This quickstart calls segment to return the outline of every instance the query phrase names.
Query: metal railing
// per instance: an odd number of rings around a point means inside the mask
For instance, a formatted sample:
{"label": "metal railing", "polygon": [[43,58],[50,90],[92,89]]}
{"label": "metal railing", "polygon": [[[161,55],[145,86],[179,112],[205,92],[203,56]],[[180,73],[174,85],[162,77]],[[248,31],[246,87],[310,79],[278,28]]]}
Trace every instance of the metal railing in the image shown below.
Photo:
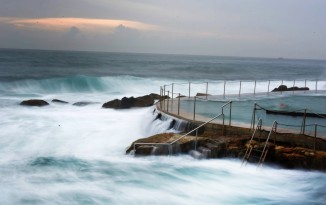
{"label": "metal railing", "polygon": [[[222,106],[220,107],[221,111],[221,113],[215,116],[209,120],[203,123],[190,131],[183,135],[171,142],[167,143],[134,143],[133,147],[134,153],[136,150],[136,146],[146,145],[155,147],[160,145],[167,146],[168,146],[169,151],[169,155],[171,155],[172,151],[172,149],[171,147],[176,143],[185,137],[189,135],[194,132],[196,132],[195,147],[195,151],[197,148],[197,144],[198,130],[202,127],[206,125],[211,122],[220,117],[222,117],[222,125],[223,127],[222,132],[223,135],[224,131],[225,121],[224,119],[225,117],[223,109],[228,105],[232,105],[232,101],[229,101]],[[229,127],[231,124],[231,111],[230,114]]]}
{"label": "metal railing", "polygon": [[[310,136],[314,138],[313,149],[316,150],[317,139],[318,131],[318,127],[326,128],[326,126],[325,125],[317,124],[318,123],[310,124],[306,124],[307,116],[307,112],[310,110],[305,108],[306,109],[293,110],[288,112],[292,112],[305,111],[301,113],[303,114],[303,116],[301,125],[297,125],[281,123],[274,120],[273,127],[275,122],[275,128],[274,132],[277,133],[277,129],[278,126],[290,127],[291,129],[285,129],[287,131],[286,133],[295,133],[294,130],[292,130],[296,128],[300,128],[300,132],[299,134]],[[253,129],[256,123],[255,122],[256,110],[265,110],[265,111],[269,110],[255,103],[253,111],[252,121],[251,124],[251,128]],[[311,135],[307,134],[306,129],[308,127],[313,127],[313,135]],[[319,117],[322,118],[326,118],[325,116],[312,112],[310,113],[314,114]],[[279,132],[278,133],[284,133],[284,128],[283,131],[283,132],[281,130],[281,128],[279,128]],[[274,137],[274,145],[276,139]]]}
{"label": "metal railing", "polygon": [[[188,96],[190,99],[192,90],[197,90],[192,88],[192,85],[203,85],[203,87],[196,91],[205,94],[206,100],[209,95],[209,90],[216,95],[222,95],[225,99],[225,96],[231,94],[235,94],[239,96],[239,97],[243,94],[251,94],[255,95],[259,93],[267,93],[269,96],[271,89],[271,82],[277,87],[281,85],[285,85],[285,83],[292,87],[301,86],[307,88],[307,82],[310,86],[309,90],[316,93],[323,89],[318,89],[318,85],[319,79],[310,80],[304,79],[306,80],[286,80],[288,81],[280,80],[276,80],[256,81],[258,80],[250,81],[243,81],[245,80],[237,81],[216,81],[196,82],[174,83],[169,84],[161,86],[164,96],[168,92],[172,93],[172,98],[174,97],[174,93],[182,93],[188,91]],[[226,89],[228,84],[233,88],[238,84],[238,91],[234,90],[233,93],[227,93]],[[251,83],[252,91],[243,93],[243,86]],[[257,92],[257,83],[266,84],[264,89],[261,88],[259,92]],[[176,85],[181,86],[188,86],[182,91],[176,91]],[[304,94],[308,90],[302,90]],[[217,94],[216,91],[224,91]],[[292,92],[294,95],[295,91],[293,88]],[[284,93],[284,91],[280,91],[277,93]],[[221,84],[217,87],[216,84]]]}
{"label": "metal railing", "polygon": [[[173,98],[169,99],[170,95],[170,93],[173,97],[173,94],[177,94],[177,114],[179,117],[180,113],[180,105],[181,97],[183,97],[185,96],[180,93],[171,93],[168,91],[168,95],[166,95],[162,95],[163,92],[164,94],[164,92],[161,88],[161,94],[162,99],[165,96],[168,98],[160,101],[160,108],[165,111],[168,112],[172,112],[173,108],[173,103],[175,99]],[[210,100],[206,98],[202,98],[198,96],[194,96],[193,114],[192,112],[193,117],[192,120],[196,121],[196,111],[197,99],[213,102],[224,102],[226,101]],[[227,103],[222,106],[221,107],[223,115],[224,113],[224,108],[228,105],[230,105],[229,114],[229,125],[231,125],[232,104],[232,101],[228,101]]]}

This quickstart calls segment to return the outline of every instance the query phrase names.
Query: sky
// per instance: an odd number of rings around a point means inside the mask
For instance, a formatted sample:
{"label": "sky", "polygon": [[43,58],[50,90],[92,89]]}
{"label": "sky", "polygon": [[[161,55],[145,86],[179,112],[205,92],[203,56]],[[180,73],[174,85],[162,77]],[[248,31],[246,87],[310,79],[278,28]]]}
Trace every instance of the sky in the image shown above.
{"label": "sky", "polygon": [[0,0],[0,48],[13,48],[63,50],[98,51],[119,52],[156,53],[229,56],[287,58],[326,59],[326,0],[160,0],[20,0]]}

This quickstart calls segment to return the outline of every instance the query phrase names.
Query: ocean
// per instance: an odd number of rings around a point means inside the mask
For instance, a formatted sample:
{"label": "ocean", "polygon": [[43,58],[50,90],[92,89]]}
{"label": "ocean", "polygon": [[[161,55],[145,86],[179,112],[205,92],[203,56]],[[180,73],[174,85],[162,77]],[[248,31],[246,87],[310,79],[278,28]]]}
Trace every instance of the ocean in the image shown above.
{"label": "ocean", "polygon": [[[136,97],[152,93],[160,93],[161,86],[173,83],[187,83],[214,82],[220,91],[226,80],[230,94],[238,94],[238,82],[257,81],[261,86],[272,80],[274,87],[280,84],[283,79],[290,87],[295,79],[301,87],[306,80],[310,88],[319,90],[310,98],[318,99],[319,110],[324,108],[325,93],[319,91],[326,90],[326,61],[320,60],[276,59],[229,57],[114,53],[62,51],[0,49],[0,204],[138,204],[222,204],[324,204],[326,200],[326,174],[317,171],[288,170],[266,164],[261,170],[252,164],[242,168],[240,159],[220,159],[198,160],[186,155],[163,157],[158,156],[146,157],[136,157],[125,154],[125,150],[134,140],[164,132],[179,132],[170,128],[170,121],[154,122],[153,107],[122,110],[106,109],[101,108],[102,104],[113,99],[132,96]],[[34,98],[46,100],[51,105],[44,107],[27,107],[18,105],[21,101]],[[252,93],[252,86],[242,85],[242,93]],[[70,102],[66,104],[51,103],[52,98]],[[87,106],[73,106],[74,102],[89,102]],[[187,94],[187,87],[181,88],[180,92]],[[297,99],[296,95],[290,96],[286,99]],[[307,102],[314,103],[314,99]],[[265,92],[265,88],[260,91]]]}

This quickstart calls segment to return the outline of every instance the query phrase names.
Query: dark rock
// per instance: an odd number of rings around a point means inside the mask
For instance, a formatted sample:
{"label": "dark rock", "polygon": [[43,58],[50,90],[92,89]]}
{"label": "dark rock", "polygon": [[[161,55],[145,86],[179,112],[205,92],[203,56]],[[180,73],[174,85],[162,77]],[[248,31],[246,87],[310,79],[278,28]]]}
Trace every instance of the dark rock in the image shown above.
{"label": "dark rock", "polygon": [[287,86],[285,85],[280,85],[279,87],[274,89],[273,91],[287,91]]}
{"label": "dark rock", "polygon": [[134,107],[145,107],[150,106],[154,104],[154,99],[153,97],[149,95],[147,95],[140,97],[136,98],[136,100],[134,104]]}
{"label": "dark rock", "polygon": [[291,87],[287,89],[289,90],[287,91],[300,91],[309,90],[309,88],[307,87]]}
{"label": "dark rock", "polygon": [[277,88],[275,88],[270,92],[277,92],[292,91],[300,91],[309,90],[309,88],[307,87],[298,87],[294,86],[296,87],[291,87],[289,88],[285,85],[281,85]]}
{"label": "dark rock", "polygon": [[26,100],[21,102],[20,105],[31,106],[40,106],[38,107],[42,106],[46,106],[50,104],[46,102],[47,101],[36,99],[32,99],[30,100]]}
{"label": "dark rock", "polygon": [[72,105],[77,106],[84,106],[92,104],[97,104],[97,102],[92,102],[84,101],[80,101],[82,102],[77,102],[72,104]]}
{"label": "dark rock", "polygon": [[145,107],[152,106],[154,103],[155,98],[159,96],[160,95],[153,94],[149,94],[151,95],[147,95],[135,98],[133,97],[125,97],[120,100],[118,99],[104,103],[102,106],[104,108],[124,109],[126,109],[134,107]]}
{"label": "dark rock", "polygon": [[52,102],[66,104],[68,104],[68,102],[56,99],[53,99]]}
{"label": "dark rock", "polygon": [[154,147],[152,146],[145,145],[137,147],[136,152],[135,150],[135,155],[138,156],[147,156],[152,154]]}
{"label": "dark rock", "polygon": [[131,98],[123,97],[125,98],[122,98],[120,102],[120,107],[118,108],[122,109],[125,109],[133,107],[136,101],[137,100],[133,97],[129,97]]}
{"label": "dark rock", "polygon": [[120,108],[120,102],[122,102],[118,99],[116,99],[111,101],[110,101],[103,104],[102,107],[105,108],[116,108],[116,109]]}
{"label": "dark rock", "polygon": [[197,93],[196,96],[212,96],[210,94],[202,93]]}

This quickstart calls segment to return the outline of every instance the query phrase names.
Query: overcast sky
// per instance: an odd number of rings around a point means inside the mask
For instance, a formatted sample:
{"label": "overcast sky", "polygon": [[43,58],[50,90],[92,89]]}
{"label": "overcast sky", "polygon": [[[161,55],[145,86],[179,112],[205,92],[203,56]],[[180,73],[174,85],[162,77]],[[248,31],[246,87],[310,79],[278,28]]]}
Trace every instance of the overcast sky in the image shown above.
{"label": "overcast sky", "polygon": [[49,49],[62,50],[80,50],[126,52],[155,53],[188,54],[231,56],[273,57],[296,58],[326,59],[326,0],[160,0],[29,0],[0,0],[0,47],[7,48]]}

